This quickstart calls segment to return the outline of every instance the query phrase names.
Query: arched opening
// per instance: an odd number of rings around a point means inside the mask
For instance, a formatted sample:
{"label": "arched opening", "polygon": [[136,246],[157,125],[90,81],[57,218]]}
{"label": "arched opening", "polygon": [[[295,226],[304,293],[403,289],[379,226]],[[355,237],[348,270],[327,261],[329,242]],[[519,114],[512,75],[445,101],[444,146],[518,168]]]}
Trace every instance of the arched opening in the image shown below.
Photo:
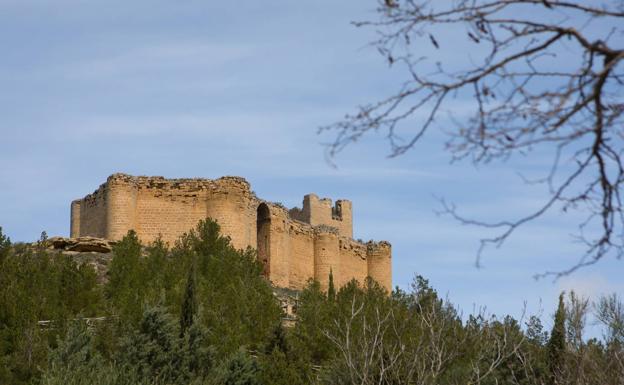
{"label": "arched opening", "polygon": [[257,252],[258,260],[264,265],[264,275],[268,277],[270,273],[270,265],[269,261],[270,257],[270,232],[271,216],[269,208],[267,204],[263,203],[258,206],[257,213]]}

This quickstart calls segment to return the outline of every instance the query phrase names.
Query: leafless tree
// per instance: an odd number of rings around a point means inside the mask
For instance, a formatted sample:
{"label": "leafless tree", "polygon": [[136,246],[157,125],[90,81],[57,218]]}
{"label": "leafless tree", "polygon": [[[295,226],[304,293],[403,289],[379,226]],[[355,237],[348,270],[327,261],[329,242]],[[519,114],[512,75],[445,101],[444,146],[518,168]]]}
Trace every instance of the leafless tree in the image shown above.
{"label": "leafless tree", "polygon": [[[335,326],[324,330],[324,334],[339,351],[333,369],[324,383],[361,385],[404,384],[434,385],[439,384],[490,384],[543,385],[547,383],[585,385],[621,385],[624,380],[624,307],[617,295],[603,297],[593,304],[572,292],[566,302],[566,342],[563,367],[551,380],[534,365],[544,364],[545,356],[537,353],[546,346],[532,343],[513,321],[496,319],[480,311],[463,324],[452,320],[442,306],[417,306],[406,313],[398,307],[366,304],[362,298],[353,297],[349,310],[334,318]],[[587,338],[587,325],[592,316],[591,308],[596,325],[603,333],[602,339]]]}
{"label": "leafless tree", "polygon": [[[459,215],[453,205],[444,203],[444,211],[463,223],[485,226],[493,230],[493,235],[480,241],[477,263],[484,247],[490,245],[499,246],[520,226],[554,209],[579,212],[588,215],[579,225],[578,239],[587,247],[578,262],[562,271],[545,273],[559,276],[596,262],[611,254],[620,259],[624,251],[624,220],[621,190],[624,174],[622,159],[624,132],[624,1],[486,0],[424,1],[410,0],[378,0],[378,20],[357,22],[355,26],[376,28],[379,38],[372,43],[391,65],[403,65],[407,79],[397,92],[375,103],[360,106],[356,113],[320,130],[333,132],[334,138],[328,147],[328,156],[333,157],[345,147],[373,131],[383,132],[390,143],[390,156],[398,156],[413,148],[426,132],[444,121],[443,131],[450,137],[445,145],[453,160],[469,159],[477,165],[543,150],[552,155],[552,168],[539,180],[526,181],[543,183],[549,187],[549,196],[539,208],[517,219],[488,223]],[[458,99],[470,101],[470,117],[460,119],[452,113]],[[446,58],[417,56],[425,43],[439,55],[447,54]],[[468,45],[470,56],[453,52]]]}
{"label": "leafless tree", "polygon": [[[527,363],[526,371],[532,371],[521,348],[525,343],[525,338],[513,339],[510,326],[502,324],[497,333],[490,325],[484,313],[480,313],[476,319],[480,320],[475,328],[466,333],[460,321],[448,317],[448,308],[418,305],[410,314],[400,313],[400,309],[375,307],[367,312],[365,303],[354,296],[351,305],[351,312],[335,319],[335,327],[324,331],[325,336],[338,348],[337,371],[342,373],[340,381],[333,377],[330,383],[346,383],[354,385],[413,384],[427,385],[440,383],[477,385],[485,383],[495,375],[497,369],[512,357],[516,357]],[[468,373],[451,379],[446,375],[460,360],[468,360]],[[467,355],[466,345],[471,345],[472,354]]]}
{"label": "leafless tree", "polygon": [[608,358],[606,365],[607,369],[603,370],[610,379],[604,383],[620,384],[624,383],[624,304],[616,294],[601,297],[594,305],[594,313],[598,324],[603,331],[603,340],[605,341]]}

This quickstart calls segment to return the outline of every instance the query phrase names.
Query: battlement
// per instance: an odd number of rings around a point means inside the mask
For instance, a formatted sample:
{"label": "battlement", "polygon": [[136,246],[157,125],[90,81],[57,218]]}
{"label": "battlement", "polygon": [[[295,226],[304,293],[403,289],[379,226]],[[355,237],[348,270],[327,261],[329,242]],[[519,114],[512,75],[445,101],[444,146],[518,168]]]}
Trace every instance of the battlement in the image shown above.
{"label": "battlement", "polygon": [[148,243],[160,238],[172,244],[181,234],[195,227],[199,220],[210,217],[220,224],[222,233],[230,237],[234,246],[240,249],[251,247],[258,251],[258,259],[265,265],[264,273],[276,286],[297,289],[302,289],[310,278],[316,278],[326,288],[329,271],[333,273],[335,281],[339,286],[354,278],[362,281],[369,275],[391,290],[391,251],[388,242],[366,243],[352,240],[352,203],[346,200],[337,200],[334,206],[330,199],[311,194],[304,196],[302,208],[287,209],[281,205],[262,200],[255,196],[249,183],[242,177],[227,176],[216,179],[191,178],[167,179],[161,176],[135,176],[118,173],[112,175],[91,194],[71,203],[71,237],[91,236],[113,240],[121,239],[130,230],[134,230],[143,242]]}
{"label": "battlement", "polygon": [[315,194],[309,194],[304,196],[302,208],[292,208],[289,212],[291,218],[297,220],[307,223],[314,226],[326,225],[337,229],[340,235],[351,237],[353,236],[352,214],[352,203],[347,200],[337,200],[334,206],[332,206],[332,200],[328,198],[320,198]]}
{"label": "battlement", "polygon": [[170,190],[180,190],[191,191],[209,189],[220,189],[225,190],[229,189],[242,191],[253,195],[248,181],[242,177],[232,176],[224,176],[217,179],[195,178],[185,178],[167,179],[162,176],[136,176],[120,173],[115,173],[108,177],[106,182],[100,188],[104,188],[108,185],[126,185],[135,188]]}

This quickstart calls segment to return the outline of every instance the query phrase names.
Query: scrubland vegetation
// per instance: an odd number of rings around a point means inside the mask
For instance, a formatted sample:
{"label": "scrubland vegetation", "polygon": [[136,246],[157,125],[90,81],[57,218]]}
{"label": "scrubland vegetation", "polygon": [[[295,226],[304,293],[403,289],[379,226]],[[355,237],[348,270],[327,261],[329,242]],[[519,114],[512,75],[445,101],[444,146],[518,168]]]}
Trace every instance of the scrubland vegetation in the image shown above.
{"label": "scrubland vegetation", "polygon": [[[235,250],[214,221],[203,221],[171,247],[161,242],[143,246],[132,231],[115,246],[105,283],[98,283],[97,272],[88,264],[79,265],[72,257],[47,250],[44,239],[35,245],[13,244],[0,232],[0,384],[36,384],[55,385],[92,384],[484,384],[624,384],[624,307],[615,294],[592,303],[572,293],[562,294],[558,306],[543,320],[534,315],[518,319],[480,314],[462,315],[448,299],[441,298],[424,277],[416,276],[410,290],[388,293],[372,280],[361,285],[354,281],[338,290],[331,284],[326,293],[313,281],[298,295],[296,324],[284,327],[282,310],[252,250]],[[602,337],[588,339],[585,332],[590,319],[598,321]]]}

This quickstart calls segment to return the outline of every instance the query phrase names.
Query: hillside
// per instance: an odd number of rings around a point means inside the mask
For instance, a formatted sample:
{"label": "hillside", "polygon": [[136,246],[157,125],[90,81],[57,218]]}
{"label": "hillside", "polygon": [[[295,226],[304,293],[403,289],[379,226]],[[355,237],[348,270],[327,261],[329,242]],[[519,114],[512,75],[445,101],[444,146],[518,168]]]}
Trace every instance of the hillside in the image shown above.
{"label": "hillside", "polygon": [[[0,231],[0,384],[376,384],[621,384],[624,377],[624,308],[617,297],[605,297],[595,307],[605,336],[600,340],[582,338],[589,307],[588,302],[572,293],[561,297],[551,330],[547,330],[539,316],[529,316],[519,320],[480,313],[463,316],[448,299],[441,298],[424,277],[416,276],[409,292],[397,289],[391,293],[370,279],[362,285],[355,280],[337,288],[330,272],[327,291],[313,280],[299,293],[272,287],[263,276],[263,268],[252,249],[237,251],[212,220],[206,220],[171,246],[159,241],[143,246],[132,231],[117,243],[93,238],[45,238],[34,244],[12,244]],[[298,297],[288,305],[296,314],[296,322],[288,318],[280,298]]]}

